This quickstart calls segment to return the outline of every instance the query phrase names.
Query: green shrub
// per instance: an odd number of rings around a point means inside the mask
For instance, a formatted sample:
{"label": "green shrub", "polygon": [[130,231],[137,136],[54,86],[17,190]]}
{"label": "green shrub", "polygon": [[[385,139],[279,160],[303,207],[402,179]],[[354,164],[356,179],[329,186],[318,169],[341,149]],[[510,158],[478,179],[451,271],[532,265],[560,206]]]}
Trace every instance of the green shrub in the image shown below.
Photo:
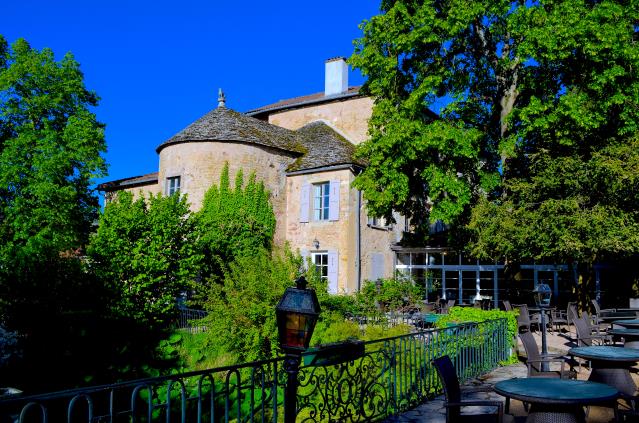
{"label": "green shrub", "polygon": [[382,278],[375,281],[366,281],[359,293],[356,294],[356,301],[361,312],[368,315],[378,313],[381,311],[396,311],[405,307],[412,307],[419,308],[420,302],[424,297],[424,287],[417,285],[409,278],[400,275],[394,278]]}
{"label": "green shrub", "polygon": [[[507,339],[511,340],[511,344],[513,351],[516,346],[516,338],[518,331],[517,319],[518,311],[504,311],[497,309],[489,310],[485,310],[469,307],[452,307],[449,311],[447,315],[443,315],[434,325],[439,328],[445,328],[455,324],[474,322],[478,323],[492,320],[503,319],[507,319]],[[511,354],[510,361],[516,362],[517,358],[515,354]]]}

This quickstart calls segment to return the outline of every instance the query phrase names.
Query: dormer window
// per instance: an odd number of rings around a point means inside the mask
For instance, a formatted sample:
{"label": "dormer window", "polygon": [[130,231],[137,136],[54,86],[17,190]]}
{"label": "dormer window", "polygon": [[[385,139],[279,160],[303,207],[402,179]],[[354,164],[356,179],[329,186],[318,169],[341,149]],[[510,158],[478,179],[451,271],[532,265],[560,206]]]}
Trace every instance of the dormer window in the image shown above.
{"label": "dormer window", "polygon": [[180,191],[181,177],[179,176],[173,176],[175,177],[170,177],[166,179],[166,196],[170,196]]}

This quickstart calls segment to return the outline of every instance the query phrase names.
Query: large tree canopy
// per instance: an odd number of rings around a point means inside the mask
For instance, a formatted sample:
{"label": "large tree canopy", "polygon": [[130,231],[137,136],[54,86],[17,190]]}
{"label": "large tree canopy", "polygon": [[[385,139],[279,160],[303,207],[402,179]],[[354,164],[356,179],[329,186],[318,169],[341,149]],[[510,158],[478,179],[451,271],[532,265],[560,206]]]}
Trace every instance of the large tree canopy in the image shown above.
{"label": "large tree canopy", "polygon": [[[25,303],[55,306],[56,281],[68,277],[58,261],[73,254],[86,241],[98,209],[97,197],[90,188],[92,178],[102,176],[106,167],[101,154],[106,150],[103,129],[90,109],[98,103],[97,95],[85,88],[82,72],[71,54],[66,55],[58,62],[50,49],[35,50],[24,40],[18,40],[10,48],[0,35],[0,314],[9,313],[4,307]],[[14,320],[21,321],[14,315],[10,315]]]}
{"label": "large tree canopy", "polygon": [[[604,175],[606,156],[614,160],[639,127],[638,35],[639,9],[637,0],[621,1],[546,0],[531,2],[516,2],[497,0],[470,1],[428,1],[390,0],[381,2],[382,13],[361,25],[365,35],[356,42],[356,51],[350,62],[369,78],[363,89],[376,99],[370,126],[370,138],[359,151],[371,164],[356,180],[374,213],[390,217],[393,209],[403,212],[417,224],[440,219],[447,223],[466,224],[473,206],[482,199],[491,200],[496,208],[506,199],[514,201],[501,213],[508,216],[513,207],[539,206],[539,200],[575,200],[574,185],[587,189],[579,192],[580,198],[587,197],[590,205],[608,200],[593,195],[591,178],[610,179]],[[603,214],[606,228],[634,217],[612,213],[613,224]],[[583,163],[596,166],[592,159],[603,165],[592,174]],[[512,228],[520,230],[523,222],[513,215]],[[617,204],[627,213],[632,197]],[[629,175],[629,168],[620,167],[615,175]],[[578,201],[568,207],[579,211],[583,204]],[[628,187],[618,178],[613,187]],[[515,196],[514,191],[535,193]],[[595,151],[603,155],[598,159],[592,157]],[[551,218],[557,211],[546,211]],[[622,191],[610,195],[622,197]],[[584,171],[574,176],[575,169]]]}
{"label": "large tree canopy", "polygon": [[166,197],[150,195],[148,199],[141,197],[135,200],[130,192],[121,191],[115,200],[108,202],[100,218],[98,230],[92,238],[88,250],[94,272],[104,285],[110,288],[112,305],[111,310],[115,315],[129,318],[155,329],[163,329],[174,319],[177,309],[177,299],[179,295],[192,289],[201,261],[196,248],[196,235],[194,219],[190,214],[186,196],[174,195]]}

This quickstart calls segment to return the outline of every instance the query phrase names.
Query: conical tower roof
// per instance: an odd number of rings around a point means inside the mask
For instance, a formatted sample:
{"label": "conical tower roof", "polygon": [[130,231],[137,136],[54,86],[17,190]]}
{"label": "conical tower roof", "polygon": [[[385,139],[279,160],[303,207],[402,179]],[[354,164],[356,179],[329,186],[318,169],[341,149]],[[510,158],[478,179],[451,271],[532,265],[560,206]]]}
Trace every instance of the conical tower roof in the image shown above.
{"label": "conical tower roof", "polygon": [[295,132],[245,115],[225,107],[221,106],[209,112],[157,147],[158,153],[167,146],[180,143],[212,141],[225,142],[240,142],[261,145],[291,152],[304,154],[306,151]]}

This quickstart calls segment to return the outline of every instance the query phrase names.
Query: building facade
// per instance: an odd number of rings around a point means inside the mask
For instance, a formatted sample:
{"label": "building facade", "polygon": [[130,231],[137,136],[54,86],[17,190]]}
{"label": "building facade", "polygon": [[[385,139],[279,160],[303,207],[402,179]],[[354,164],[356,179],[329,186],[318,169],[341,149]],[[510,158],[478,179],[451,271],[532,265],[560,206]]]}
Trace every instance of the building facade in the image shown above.
{"label": "building facade", "polygon": [[328,283],[332,293],[350,293],[359,290],[363,281],[393,276],[395,255],[391,247],[398,242],[404,227],[387,225],[367,215],[361,193],[352,187],[352,181],[366,164],[354,157],[355,145],[366,139],[368,121],[372,112],[373,100],[359,93],[359,87],[348,87],[348,69],[343,57],[325,62],[325,92],[282,101],[242,113],[227,108],[222,92],[217,107],[158,146],[159,167],[156,173],[108,182],[99,186],[108,201],[116,191],[127,190],[135,195],[186,193],[193,212],[201,207],[205,192],[214,184],[218,184],[223,166],[228,161],[231,178],[241,169],[245,174],[254,172],[269,190],[276,219],[275,244],[287,242],[304,256],[310,257]]}
{"label": "building facade", "polygon": [[[402,216],[395,216],[396,223],[391,225],[367,215],[363,195],[351,185],[366,163],[354,158],[355,146],[365,140],[374,100],[360,93],[360,87],[348,87],[348,69],[343,57],[325,62],[325,92],[280,101],[241,114],[225,107],[224,94],[220,95],[218,106],[158,146],[159,166],[157,172],[104,183],[99,186],[107,202],[116,191],[126,190],[136,195],[186,193],[193,211],[200,209],[205,192],[214,184],[218,184],[224,164],[228,162],[231,178],[240,170],[247,174],[254,172],[269,190],[276,219],[275,244],[287,243],[314,262],[334,294],[357,292],[364,282],[400,273],[408,276],[426,288],[428,299],[454,299],[460,304],[489,298],[496,305],[505,298],[526,303],[537,283],[545,282],[550,285],[558,302],[565,302],[574,290],[575,278],[568,266],[545,263],[523,263],[514,276],[506,277],[504,263],[485,263],[451,250],[443,244],[420,246],[402,246],[402,235],[410,229]],[[596,298],[600,297],[602,281],[617,277],[610,266],[598,265],[596,271]],[[435,222],[430,232],[446,230]]]}

